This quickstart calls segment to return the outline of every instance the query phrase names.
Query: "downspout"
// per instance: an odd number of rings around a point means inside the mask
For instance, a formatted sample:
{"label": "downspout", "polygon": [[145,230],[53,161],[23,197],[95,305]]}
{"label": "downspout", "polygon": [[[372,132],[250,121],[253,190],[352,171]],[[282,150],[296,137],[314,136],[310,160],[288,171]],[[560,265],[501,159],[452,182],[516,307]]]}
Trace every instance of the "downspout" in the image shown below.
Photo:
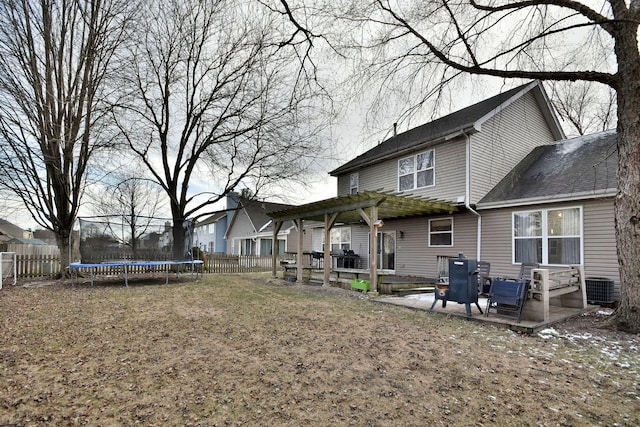
{"label": "downspout", "polygon": [[465,137],[466,141],[466,168],[465,191],[465,205],[466,209],[476,215],[477,219],[477,240],[476,259],[479,260],[481,259],[481,254],[482,218],[480,214],[470,206],[470,172],[471,162],[470,158],[471,154],[470,137],[463,128],[462,133]]}

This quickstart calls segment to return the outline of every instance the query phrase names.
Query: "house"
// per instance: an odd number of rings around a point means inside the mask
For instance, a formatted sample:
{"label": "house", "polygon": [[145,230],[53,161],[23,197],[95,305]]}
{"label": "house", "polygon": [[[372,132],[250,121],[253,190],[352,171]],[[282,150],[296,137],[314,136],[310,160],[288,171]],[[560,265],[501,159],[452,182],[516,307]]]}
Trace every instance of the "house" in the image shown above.
{"label": "house", "polygon": [[[605,248],[601,246],[602,233],[613,236],[611,204],[608,198],[612,187],[608,179],[616,168],[608,161],[600,165],[607,171],[591,170],[593,180],[584,187],[550,188],[536,196],[512,184],[530,179],[536,170],[528,167],[556,167],[556,173],[547,173],[547,180],[524,186],[530,191],[571,178],[562,173],[561,163],[543,160],[576,146],[576,153],[587,146],[573,140],[560,144],[565,136],[540,81],[533,81],[418,127],[396,135],[329,173],[338,180],[338,197],[272,213],[275,222],[289,220],[301,223],[310,220],[323,221],[323,241],[331,239],[332,246],[347,247],[360,256],[361,267],[369,270],[373,287],[379,273],[436,278],[443,273],[443,261],[462,253],[468,257],[492,262],[491,275],[516,276],[523,257],[513,249],[534,245],[513,237],[512,218],[537,217],[542,205],[572,208],[579,206],[579,232],[589,229],[577,240],[565,241],[563,246],[580,245],[579,256],[559,260],[549,257],[549,247],[540,262],[546,269],[569,261],[585,264],[586,275],[616,277],[615,248],[608,239]],[[596,263],[597,253],[603,249],[608,252],[602,263]],[[551,239],[544,244],[557,246],[558,241]],[[574,160],[578,163],[588,161],[587,157]],[[325,270],[325,284],[329,279],[329,271]],[[324,247],[325,255],[330,254],[330,247]],[[600,182],[603,172],[607,178],[606,182]],[[562,235],[561,238],[575,238],[575,235]],[[591,160],[602,154],[593,152]],[[568,215],[577,215],[573,209]],[[318,247],[315,238],[312,247]]]}
{"label": "house", "polygon": [[28,239],[33,238],[33,232],[25,230],[6,220],[0,218],[0,244],[6,243],[14,239],[22,239],[26,238]]}
{"label": "house", "polygon": [[[292,205],[265,202],[237,195],[237,205],[233,211],[228,211],[232,214],[229,220],[225,236],[227,243],[227,253],[234,255],[272,255],[274,236],[273,222],[268,213],[272,211],[290,208]],[[289,221],[279,228],[276,237],[278,249],[275,254],[282,254],[287,251],[289,247],[295,247],[294,241],[297,241],[298,232],[293,223]]]}
{"label": "house", "polygon": [[479,201],[476,208],[482,218],[482,258],[492,262],[492,269],[502,274],[512,274],[521,262],[536,262],[550,268],[570,264],[584,264],[586,276],[609,279],[615,283],[613,299],[618,299],[620,281],[617,261],[614,216],[614,200],[617,190],[617,151],[615,130],[591,135],[583,136],[535,148],[486,195]]}
{"label": "house", "polygon": [[195,241],[195,245],[205,252],[212,253],[226,253],[226,240],[223,238],[227,228],[228,214],[226,210],[215,213],[201,221],[198,221],[194,227]]}

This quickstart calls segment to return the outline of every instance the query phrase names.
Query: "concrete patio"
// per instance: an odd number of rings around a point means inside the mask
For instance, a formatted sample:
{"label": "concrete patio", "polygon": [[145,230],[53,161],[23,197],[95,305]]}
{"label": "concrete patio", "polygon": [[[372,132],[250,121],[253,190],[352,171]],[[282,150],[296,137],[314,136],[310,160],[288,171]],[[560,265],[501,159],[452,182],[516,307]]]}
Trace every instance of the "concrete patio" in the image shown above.
{"label": "concrete patio", "polygon": [[[470,320],[498,325],[515,331],[532,334],[550,326],[575,316],[592,311],[597,310],[599,306],[589,306],[585,309],[551,306],[549,316],[549,321],[545,322],[534,321],[522,319],[518,324],[516,320],[499,316],[492,311],[488,317],[478,311],[476,305],[472,303],[471,306],[472,317],[468,318]],[[421,293],[400,297],[394,296],[381,295],[371,300],[379,303],[395,305],[421,311],[429,311],[434,300],[434,293]],[[453,316],[467,318],[466,309],[465,304],[459,304],[454,301],[448,301],[446,307],[442,307],[442,302],[438,300],[432,312],[449,316]],[[479,297],[478,302],[483,312],[486,312],[487,299],[483,297]]]}

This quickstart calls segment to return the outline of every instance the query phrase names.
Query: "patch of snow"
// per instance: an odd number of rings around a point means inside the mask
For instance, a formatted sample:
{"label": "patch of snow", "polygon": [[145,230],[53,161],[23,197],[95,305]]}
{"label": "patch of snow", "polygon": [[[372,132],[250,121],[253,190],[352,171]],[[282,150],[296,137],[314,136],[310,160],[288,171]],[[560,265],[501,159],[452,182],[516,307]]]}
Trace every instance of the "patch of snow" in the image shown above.
{"label": "patch of snow", "polygon": [[572,153],[578,149],[583,145],[585,141],[581,138],[576,138],[565,142],[560,145],[560,154],[564,155]]}

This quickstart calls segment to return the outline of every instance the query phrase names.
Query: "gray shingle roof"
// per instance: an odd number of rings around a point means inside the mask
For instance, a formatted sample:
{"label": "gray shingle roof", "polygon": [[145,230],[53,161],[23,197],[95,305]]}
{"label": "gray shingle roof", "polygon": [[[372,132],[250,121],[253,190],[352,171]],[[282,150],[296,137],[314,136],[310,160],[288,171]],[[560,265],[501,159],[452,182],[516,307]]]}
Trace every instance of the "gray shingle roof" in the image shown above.
{"label": "gray shingle roof", "polygon": [[23,229],[4,219],[0,219],[0,235],[5,235],[14,238],[22,238],[24,231]]}
{"label": "gray shingle roof", "polygon": [[617,186],[616,170],[617,164],[616,131],[609,131],[565,140],[554,144],[537,147],[526,157],[478,203],[478,207],[533,199],[550,200],[599,194],[607,190],[613,191]]}
{"label": "gray shingle roof", "polygon": [[259,231],[267,223],[272,220],[268,215],[269,212],[280,210],[292,207],[291,205],[254,200],[240,197],[238,206],[243,208],[254,226],[256,231]]}
{"label": "gray shingle roof", "polygon": [[330,172],[330,175],[335,176],[369,165],[375,162],[406,151],[423,144],[437,140],[472,127],[481,119],[517,95],[520,96],[537,87],[543,90],[540,82],[533,81],[504,92],[485,100],[430,122],[394,136],[384,141],[375,147]]}

